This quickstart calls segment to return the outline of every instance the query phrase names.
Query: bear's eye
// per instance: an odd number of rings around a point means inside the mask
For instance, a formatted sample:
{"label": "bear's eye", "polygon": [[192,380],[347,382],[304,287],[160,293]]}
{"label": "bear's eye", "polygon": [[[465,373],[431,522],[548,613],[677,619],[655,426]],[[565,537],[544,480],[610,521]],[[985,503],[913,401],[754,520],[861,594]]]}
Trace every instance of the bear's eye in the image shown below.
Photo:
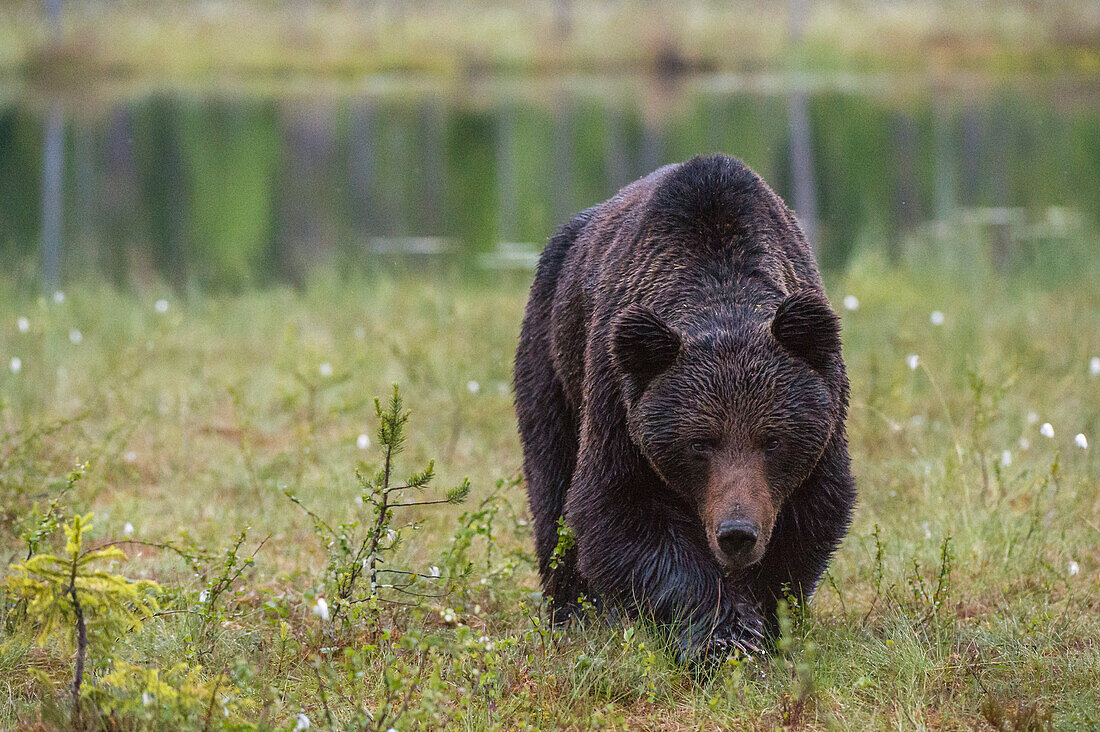
{"label": "bear's eye", "polygon": [[690,444],[690,449],[693,454],[697,456],[706,456],[713,450],[713,446],[710,442],[704,441],[695,441]]}
{"label": "bear's eye", "polygon": [[781,445],[780,439],[774,437],[765,440],[763,446],[764,452],[772,453],[777,452]]}

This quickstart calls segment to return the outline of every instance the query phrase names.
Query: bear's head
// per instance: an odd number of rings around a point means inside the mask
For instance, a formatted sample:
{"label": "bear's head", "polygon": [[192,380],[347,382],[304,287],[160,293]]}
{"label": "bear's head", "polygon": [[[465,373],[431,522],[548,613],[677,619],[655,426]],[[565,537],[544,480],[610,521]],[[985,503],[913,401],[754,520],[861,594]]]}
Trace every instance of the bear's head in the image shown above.
{"label": "bear's head", "polygon": [[785,297],[769,321],[753,314],[728,320],[712,328],[674,327],[647,306],[631,305],[614,322],[611,350],[621,378],[631,439],[669,488],[696,511],[713,555],[728,571],[739,571],[759,561],[764,555],[781,506],[816,466],[837,424],[843,419],[846,397],[838,318],[821,294],[807,289]]}

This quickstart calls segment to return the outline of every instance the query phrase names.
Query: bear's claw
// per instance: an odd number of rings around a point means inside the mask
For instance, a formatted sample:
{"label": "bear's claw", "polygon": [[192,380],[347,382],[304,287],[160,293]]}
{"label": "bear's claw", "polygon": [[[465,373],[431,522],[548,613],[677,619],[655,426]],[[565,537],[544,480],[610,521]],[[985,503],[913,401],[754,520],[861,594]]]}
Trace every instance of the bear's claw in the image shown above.
{"label": "bear's claw", "polygon": [[735,617],[718,628],[707,644],[705,654],[719,661],[723,660],[731,654],[735,654],[749,658],[765,654],[764,646],[766,638],[762,618],[755,606],[738,607]]}
{"label": "bear's claw", "polygon": [[[682,636],[676,655],[680,661],[702,670],[715,668],[731,656],[735,656],[747,659],[766,655],[766,638],[763,620],[756,606],[748,604],[738,606],[728,619],[714,627],[706,635],[695,635],[689,631]],[[700,630],[696,625],[696,633]]]}

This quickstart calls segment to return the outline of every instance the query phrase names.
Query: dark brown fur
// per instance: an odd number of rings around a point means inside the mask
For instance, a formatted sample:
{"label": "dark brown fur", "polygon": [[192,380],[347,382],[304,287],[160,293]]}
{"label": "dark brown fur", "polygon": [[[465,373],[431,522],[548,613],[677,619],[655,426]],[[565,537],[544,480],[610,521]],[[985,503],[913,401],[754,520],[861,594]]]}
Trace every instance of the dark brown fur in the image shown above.
{"label": "dark brown fur", "polygon": [[[573,219],[552,238],[543,254],[533,283],[516,358],[516,401],[540,572],[558,621],[569,615],[580,596],[679,626],[683,655],[743,646],[761,619],[774,631],[776,602],[786,590],[809,597],[848,526],[855,495],[844,437],[848,384],[840,349],[839,322],[828,305],[812,253],[790,210],[760,178],[734,157],[712,156],[662,168]],[[562,514],[576,537],[575,548],[550,567]],[[732,537],[743,537],[743,551],[724,551]],[[751,527],[752,533],[730,534],[733,527]]]}

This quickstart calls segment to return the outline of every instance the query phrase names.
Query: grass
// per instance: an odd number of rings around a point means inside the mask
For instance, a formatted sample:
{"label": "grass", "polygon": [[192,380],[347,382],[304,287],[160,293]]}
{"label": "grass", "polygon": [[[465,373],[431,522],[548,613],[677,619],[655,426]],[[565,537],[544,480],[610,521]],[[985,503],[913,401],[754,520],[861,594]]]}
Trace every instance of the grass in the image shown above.
{"label": "grass", "polygon": [[[943,0],[888,4],[835,0],[811,3],[801,42],[790,41],[787,2],[749,3],[705,2],[657,4],[637,1],[591,3],[518,2],[392,3],[273,3],[260,0],[187,2],[165,0],[67,3],[59,33],[52,32],[38,0],[17,0],[0,7],[0,76],[53,88],[71,85],[86,91],[88,82],[223,79],[293,79],[301,75],[355,77],[401,71],[462,78],[482,72],[613,73],[648,71],[782,71],[803,66],[816,71],[919,71],[927,73],[978,71],[1006,74],[1064,72],[1094,74],[1100,67],[1100,14],[1093,3],[1076,0],[1036,3],[977,3]],[[571,7],[567,22],[554,9],[560,5]]]}
{"label": "grass", "polygon": [[[123,538],[128,523],[137,539],[209,555],[199,570],[164,546],[121,544],[130,558],[111,570],[161,584],[160,611],[137,629],[90,644],[83,721],[113,729],[247,727],[291,729],[304,713],[314,728],[619,729],[1085,729],[1100,726],[1100,500],[1100,466],[1094,449],[1074,445],[1075,432],[1100,442],[1100,376],[1089,375],[1089,359],[1100,354],[1100,293],[1088,282],[1038,288],[1027,274],[1001,278],[893,267],[866,256],[828,284],[838,308],[844,294],[859,297],[858,310],[841,310],[853,396],[849,430],[861,500],[852,530],[809,608],[792,610],[779,652],[752,664],[728,664],[711,678],[697,678],[670,664],[657,633],[639,625],[548,630],[540,604],[522,487],[513,480],[521,461],[509,387],[511,357],[526,294],[526,274],[479,281],[432,270],[370,275],[320,273],[304,288],[182,299],[157,287],[125,295],[91,281],[69,287],[60,303],[0,278],[0,493],[4,510],[0,546],[13,563],[27,554],[19,533],[58,495],[62,514],[95,512],[88,547]],[[400,476],[436,459],[432,498],[468,476],[473,487],[465,506],[416,506],[393,518],[403,540],[387,561],[426,574],[441,567],[449,593],[351,613],[340,627],[319,617],[318,596],[333,598],[331,570],[340,548],[320,542],[312,518],[285,497],[288,490],[339,531],[358,537],[372,518],[354,469],[381,462],[372,397],[387,397],[397,381],[411,412]],[[38,642],[35,621],[9,592],[0,639],[0,727],[67,728],[73,658],[70,633]],[[207,593],[221,576],[230,580],[215,603]],[[66,489],[75,462],[87,462],[82,478]],[[54,530],[42,546],[59,551],[64,539]],[[238,550],[228,555],[244,526],[250,527]],[[929,324],[932,310],[944,312],[943,325]]]}

